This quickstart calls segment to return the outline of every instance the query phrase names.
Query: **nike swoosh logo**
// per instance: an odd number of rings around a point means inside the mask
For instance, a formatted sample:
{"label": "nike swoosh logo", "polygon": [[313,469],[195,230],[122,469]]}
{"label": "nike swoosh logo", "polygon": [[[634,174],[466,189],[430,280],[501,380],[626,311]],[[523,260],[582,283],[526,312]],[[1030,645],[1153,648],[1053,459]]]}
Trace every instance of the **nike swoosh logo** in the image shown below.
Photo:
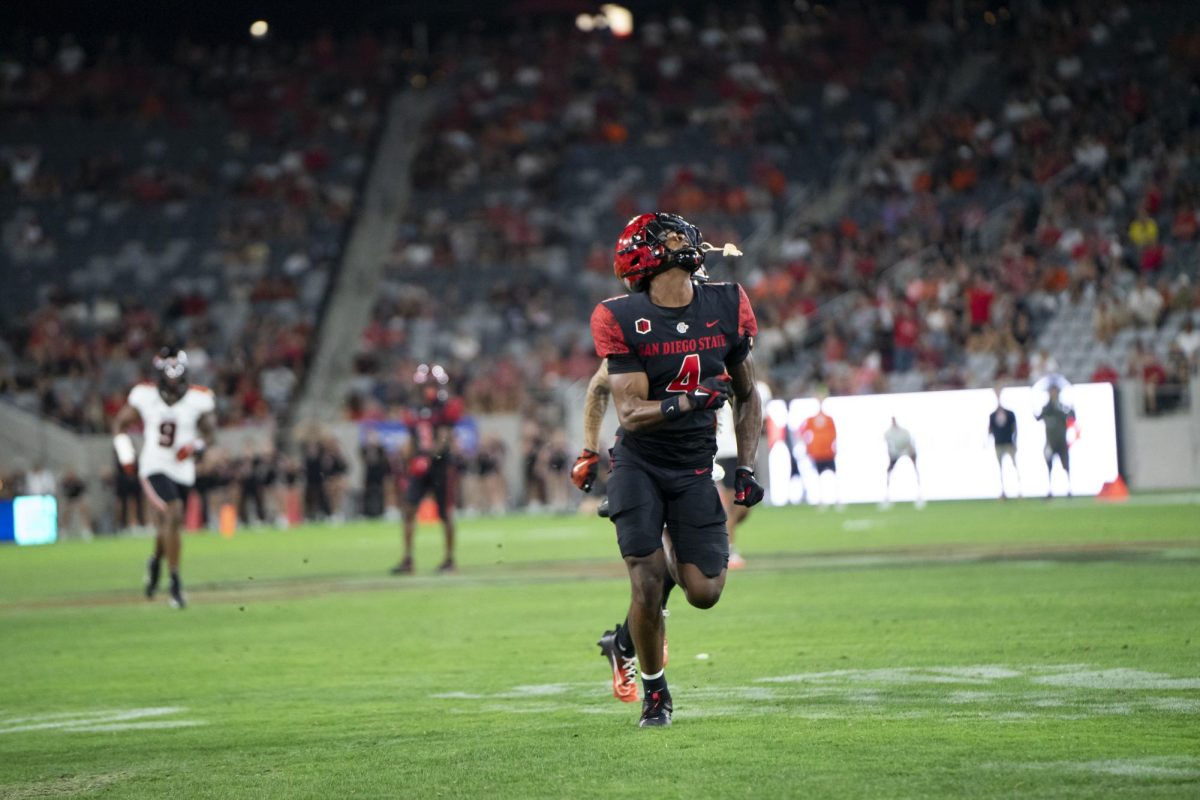
{"label": "nike swoosh logo", "polygon": [[700,475],[704,474],[708,472],[710,468],[706,468],[702,469],[695,469],[694,471],[696,475]]}
{"label": "nike swoosh logo", "polygon": [[714,320],[706,323],[706,328],[710,328],[718,324],[720,320]]}

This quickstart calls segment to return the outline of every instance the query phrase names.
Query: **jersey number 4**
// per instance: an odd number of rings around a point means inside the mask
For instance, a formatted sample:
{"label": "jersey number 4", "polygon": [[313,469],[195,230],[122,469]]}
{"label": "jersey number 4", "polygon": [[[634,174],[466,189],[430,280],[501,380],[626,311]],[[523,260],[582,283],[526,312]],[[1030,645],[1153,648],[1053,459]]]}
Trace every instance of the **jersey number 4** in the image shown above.
{"label": "jersey number 4", "polygon": [[160,447],[171,447],[174,443],[176,431],[176,423],[172,422],[163,422],[160,426],[158,443]]}
{"label": "jersey number 4", "polygon": [[677,375],[665,389],[671,392],[687,392],[697,387],[699,383],[701,367],[699,354],[690,354],[685,357]]}

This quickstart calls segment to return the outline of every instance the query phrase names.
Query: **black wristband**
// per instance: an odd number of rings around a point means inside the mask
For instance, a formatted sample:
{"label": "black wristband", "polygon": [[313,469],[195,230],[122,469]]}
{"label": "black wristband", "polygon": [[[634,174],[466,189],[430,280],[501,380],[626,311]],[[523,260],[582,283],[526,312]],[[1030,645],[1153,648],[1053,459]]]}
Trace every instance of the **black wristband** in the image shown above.
{"label": "black wristband", "polygon": [[681,412],[680,403],[681,395],[675,395],[661,401],[660,408],[662,414],[665,419],[672,419],[678,417]]}

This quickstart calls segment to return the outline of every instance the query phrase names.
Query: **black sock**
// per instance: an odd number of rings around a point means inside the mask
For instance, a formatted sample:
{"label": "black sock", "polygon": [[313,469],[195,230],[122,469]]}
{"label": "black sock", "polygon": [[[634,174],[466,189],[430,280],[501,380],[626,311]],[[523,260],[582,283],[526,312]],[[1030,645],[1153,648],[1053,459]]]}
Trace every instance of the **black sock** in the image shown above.
{"label": "black sock", "polygon": [[170,574],[171,592],[176,594],[181,591],[181,584],[179,575],[176,570],[171,570]]}
{"label": "black sock", "polygon": [[156,586],[159,580],[161,563],[159,557],[156,555],[150,559],[148,567],[150,583]]}
{"label": "black sock", "polygon": [[667,689],[667,683],[664,670],[660,672],[657,678],[648,678],[643,675],[642,680],[645,695],[648,696],[652,693],[662,691]]}
{"label": "black sock", "polygon": [[635,650],[629,630],[628,617],[617,627],[615,642],[622,655],[628,658],[633,656]]}

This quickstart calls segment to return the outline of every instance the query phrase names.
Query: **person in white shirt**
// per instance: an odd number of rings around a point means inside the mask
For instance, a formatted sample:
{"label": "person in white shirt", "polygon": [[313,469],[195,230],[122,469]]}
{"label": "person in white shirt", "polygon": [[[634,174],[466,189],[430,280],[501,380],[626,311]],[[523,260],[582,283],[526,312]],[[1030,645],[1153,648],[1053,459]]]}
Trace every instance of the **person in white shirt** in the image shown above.
{"label": "person in white shirt", "polygon": [[1183,352],[1193,372],[1197,370],[1197,355],[1200,350],[1200,331],[1196,331],[1190,314],[1185,319],[1183,326],[1176,336],[1174,342]]}
{"label": "person in white shirt", "polygon": [[1157,325],[1164,306],[1164,300],[1162,296],[1154,287],[1149,285],[1144,277],[1139,277],[1134,288],[1128,296],[1127,305],[1130,312],[1136,322],[1141,326],[1150,327]]}
{"label": "person in white shirt", "polygon": [[24,493],[30,495],[55,495],[57,491],[57,480],[54,474],[43,463],[38,462],[33,469],[26,472]]}
{"label": "person in white shirt", "polygon": [[[158,383],[144,382],[133,387],[124,406],[114,419],[114,448],[123,470],[131,473],[136,469],[144,492],[151,506],[157,532],[154,553],[147,563],[145,594],[148,600],[157,592],[162,558],[166,558],[170,574],[170,604],[179,610],[186,606],[179,574],[181,551],[181,532],[186,498],[195,482],[196,460],[213,441],[215,402],[212,392],[206,388],[187,384],[187,355],[164,347],[153,361]],[[140,420],[143,427],[143,443],[139,459],[126,429]]]}
{"label": "person in white shirt", "polygon": [[893,472],[898,462],[903,458],[908,457],[912,463],[917,482],[918,494],[916,504],[918,508],[923,507],[924,503],[921,495],[920,480],[915,445],[909,431],[899,425],[895,417],[892,417],[890,426],[884,434],[884,438],[888,449],[889,463],[887,470],[887,482],[885,496],[884,507],[890,506],[891,490]]}

